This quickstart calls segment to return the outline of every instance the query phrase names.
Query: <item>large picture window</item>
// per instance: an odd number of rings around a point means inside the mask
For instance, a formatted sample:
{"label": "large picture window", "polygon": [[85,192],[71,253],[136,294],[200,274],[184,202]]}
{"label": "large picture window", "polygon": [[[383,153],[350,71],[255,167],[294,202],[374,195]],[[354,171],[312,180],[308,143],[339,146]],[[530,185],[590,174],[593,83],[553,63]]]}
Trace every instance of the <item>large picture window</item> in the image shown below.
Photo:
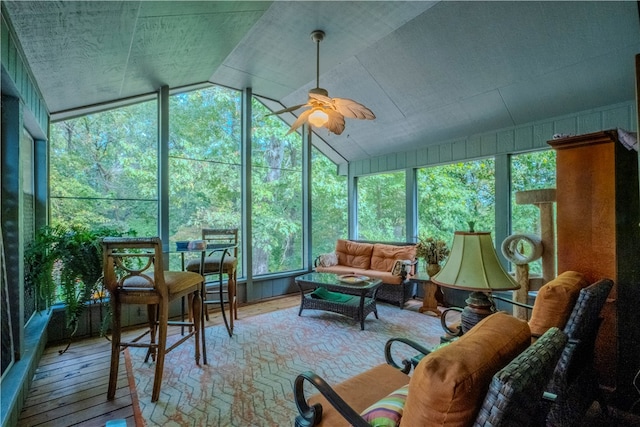
{"label": "large picture window", "polygon": [[437,238],[446,241],[450,247],[453,241],[454,231],[469,231],[469,222],[473,222],[476,231],[489,231],[495,239],[495,174],[494,159],[481,160],[417,169],[418,205],[418,232],[420,236]]}
{"label": "large picture window", "polygon": [[50,166],[50,201],[52,225],[76,225],[90,228],[106,226],[123,230],[134,230],[139,235],[158,235],[158,197],[157,101],[151,101],[55,123],[51,126]]}
{"label": "large picture window", "polygon": [[277,116],[269,115],[270,111],[254,97],[252,103],[252,130],[251,157],[252,193],[251,197],[252,209],[252,271],[254,276],[263,274],[295,270],[303,268],[302,187],[302,136],[295,132],[286,136],[289,126]]}
{"label": "large picture window", "polygon": [[357,197],[358,239],[365,240],[395,242],[403,242],[407,241],[406,218],[406,210],[405,171],[358,177],[357,182]]}
{"label": "large picture window", "polygon": [[[522,191],[556,188],[556,150],[545,150],[536,152],[519,154],[511,156],[511,176],[512,234],[533,234],[540,235],[540,212],[538,207],[530,204],[517,204],[516,199],[516,193]],[[542,274],[542,264],[540,259],[529,263],[530,273]]]}
{"label": "large picture window", "polygon": [[[170,97],[169,178],[169,235],[171,241],[201,239],[201,228],[239,228],[239,241],[242,242],[241,225],[242,202],[241,195],[241,92],[213,85],[213,87],[174,95]],[[242,248],[239,244],[238,277],[242,276]]]}
{"label": "large picture window", "polygon": [[332,252],[335,248],[337,238],[348,238],[347,176],[337,175],[337,165],[313,147],[312,156],[311,204],[312,208],[312,253],[314,257],[322,253]]}

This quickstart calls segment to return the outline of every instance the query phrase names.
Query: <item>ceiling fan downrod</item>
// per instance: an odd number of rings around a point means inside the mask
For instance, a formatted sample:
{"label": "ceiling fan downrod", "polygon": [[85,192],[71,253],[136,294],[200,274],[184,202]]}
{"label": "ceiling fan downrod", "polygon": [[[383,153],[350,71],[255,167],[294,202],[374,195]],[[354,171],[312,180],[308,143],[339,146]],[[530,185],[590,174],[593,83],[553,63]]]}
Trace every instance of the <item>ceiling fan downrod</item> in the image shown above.
{"label": "ceiling fan downrod", "polygon": [[316,93],[321,95],[328,96],[328,92],[324,89],[319,87],[319,68],[320,42],[324,39],[325,33],[321,30],[314,30],[311,34],[311,38],[316,44],[317,49],[316,62],[316,88],[311,90],[310,92]]}

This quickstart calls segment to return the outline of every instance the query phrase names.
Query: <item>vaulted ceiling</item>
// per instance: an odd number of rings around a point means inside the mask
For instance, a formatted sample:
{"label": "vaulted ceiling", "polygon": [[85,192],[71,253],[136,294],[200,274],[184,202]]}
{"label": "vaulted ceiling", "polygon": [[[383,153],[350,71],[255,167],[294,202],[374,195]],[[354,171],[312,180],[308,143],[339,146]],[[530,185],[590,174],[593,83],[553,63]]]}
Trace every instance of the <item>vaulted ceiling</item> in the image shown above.
{"label": "vaulted ceiling", "polygon": [[[66,117],[78,109],[154,92],[163,84],[173,88],[208,82],[235,88],[251,87],[254,94],[265,98],[270,107],[279,108],[305,103],[308,90],[316,85],[316,50],[309,33],[319,28],[327,33],[320,50],[320,84],[333,97],[351,98],[368,106],[378,116],[374,121],[347,120],[345,132],[338,136],[319,129],[323,151],[338,162],[405,151],[458,138],[627,101],[634,99],[634,56],[640,52],[640,22],[637,1],[612,2],[492,1],[488,2],[312,1],[218,1],[2,1],[53,119]],[[282,117],[290,123],[296,118],[289,114]]]}

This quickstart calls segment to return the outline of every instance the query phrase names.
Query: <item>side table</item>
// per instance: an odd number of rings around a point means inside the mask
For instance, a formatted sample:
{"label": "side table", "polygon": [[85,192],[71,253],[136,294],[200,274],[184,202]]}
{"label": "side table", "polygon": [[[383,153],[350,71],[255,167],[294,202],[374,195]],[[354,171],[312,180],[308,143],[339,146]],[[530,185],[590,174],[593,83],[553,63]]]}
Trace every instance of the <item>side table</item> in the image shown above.
{"label": "side table", "polygon": [[430,276],[425,272],[419,272],[410,278],[410,280],[423,286],[424,295],[423,300],[423,305],[419,309],[419,313],[424,313],[436,317],[440,317],[441,313],[438,308],[438,302],[436,298],[436,294],[438,290],[438,286],[430,280]]}

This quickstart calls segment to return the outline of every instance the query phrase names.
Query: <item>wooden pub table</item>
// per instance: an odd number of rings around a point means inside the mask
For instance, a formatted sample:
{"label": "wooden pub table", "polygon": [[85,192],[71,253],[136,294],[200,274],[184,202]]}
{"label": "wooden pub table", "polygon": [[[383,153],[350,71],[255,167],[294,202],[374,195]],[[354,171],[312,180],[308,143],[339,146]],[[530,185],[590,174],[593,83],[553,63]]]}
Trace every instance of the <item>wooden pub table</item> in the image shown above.
{"label": "wooden pub table", "polygon": [[[364,320],[368,314],[373,312],[377,320],[376,294],[382,282],[380,279],[374,279],[363,276],[355,276],[345,277],[330,273],[323,273],[311,272],[295,278],[301,294],[301,301],[299,315],[300,317],[303,309],[314,309],[328,311],[347,316],[360,321],[361,330],[364,330]],[[305,293],[310,287],[314,288],[313,292]]]}

